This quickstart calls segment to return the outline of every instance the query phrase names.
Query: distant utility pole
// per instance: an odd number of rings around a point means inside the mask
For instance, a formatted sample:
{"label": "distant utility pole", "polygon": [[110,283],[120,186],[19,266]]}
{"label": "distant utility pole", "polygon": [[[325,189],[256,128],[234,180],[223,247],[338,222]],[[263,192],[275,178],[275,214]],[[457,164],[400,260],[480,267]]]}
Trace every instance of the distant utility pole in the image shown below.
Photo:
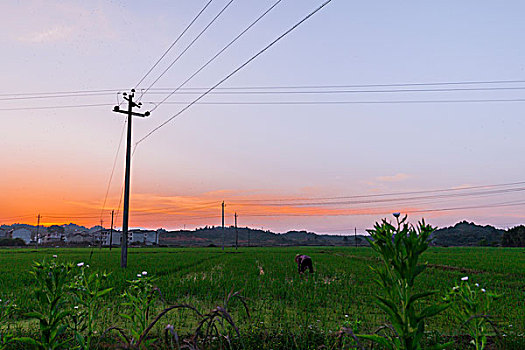
{"label": "distant utility pole", "polygon": [[36,249],[38,249],[39,235],[39,227],[41,216],[42,215],[38,214],[37,219],[37,224],[36,241]]}
{"label": "distant utility pole", "polygon": [[111,251],[112,246],[112,242],[113,226],[114,214],[114,210],[112,210],[111,215],[111,220],[110,235],[109,250]]}
{"label": "distant utility pole", "polygon": [[235,211],[235,216],[234,214],[235,220],[235,225],[236,241],[236,251],[238,248],[238,237],[237,222],[237,218],[238,216],[236,212]]}
{"label": "distant utility pole", "polygon": [[127,114],[127,125],[128,123],[127,134],[126,163],[125,176],[124,203],[122,232],[121,255],[121,268],[127,268],[128,234],[129,208],[130,186],[131,155],[132,129],[132,116],[145,117],[149,116],[151,112],[147,111],[144,114],[133,112],[133,107],[141,108],[141,103],[136,104],[133,100],[135,91],[133,88],[129,95],[123,92],[124,99],[128,101],[128,111],[120,110],[119,106],[114,107],[113,111],[119,113]]}
{"label": "distant utility pole", "polygon": [[357,231],[355,226],[354,236],[354,240],[355,246],[357,249]]}
{"label": "distant utility pole", "polygon": [[224,212],[225,204],[223,200],[222,205],[222,228],[223,236],[222,249],[224,252],[225,239],[225,235],[224,218]]}

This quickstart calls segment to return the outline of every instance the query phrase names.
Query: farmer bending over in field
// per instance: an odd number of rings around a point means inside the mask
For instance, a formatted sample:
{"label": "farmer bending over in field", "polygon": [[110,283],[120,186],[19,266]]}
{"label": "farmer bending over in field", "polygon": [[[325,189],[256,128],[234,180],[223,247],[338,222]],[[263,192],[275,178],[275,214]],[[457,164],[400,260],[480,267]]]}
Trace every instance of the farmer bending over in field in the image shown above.
{"label": "farmer bending over in field", "polygon": [[310,273],[313,273],[313,269],[312,260],[309,256],[297,254],[295,257],[295,261],[298,265],[298,270],[299,274],[301,274],[306,271],[307,267],[308,268]]}

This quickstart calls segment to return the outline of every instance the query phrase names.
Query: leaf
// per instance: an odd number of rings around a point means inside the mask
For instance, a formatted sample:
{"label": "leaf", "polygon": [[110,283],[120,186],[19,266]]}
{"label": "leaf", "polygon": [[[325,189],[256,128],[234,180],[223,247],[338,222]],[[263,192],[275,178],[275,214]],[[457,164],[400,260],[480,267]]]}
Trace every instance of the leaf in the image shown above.
{"label": "leaf", "polygon": [[38,342],[32,338],[28,337],[17,337],[19,338],[15,338],[12,340],[17,341],[26,344],[30,345],[36,348],[40,348],[43,347],[41,343],[39,342]]}
{"label": "leaf", "polygon": [[396,305],[393,302],[381,297],[377,296],[376,297],[376,301],[375,299],[376,304],[388,314],[393,325],[397,328],[399,328],[395,326],[400,326],[404,323],[403,322],[399,314],[398,314]]}
{"label": "leaf", "polygon": [[120,316],[131,321],[133,321],[133,319],[130,315],[124,314],[120,314]]}
{"label": "leaf", "polygon": [[35,318],[39,320],[44,320],[47,318],[42,314],[38,312],[35,311],[31,312],[27,312],[22,315],[28,318]]}
{"label": "leaf", "polygon": [[407,306],[409,306],[410,305],[419,299],[425,298],[426,297],[437,293],[439,291],[434,290],[432,291],[424,292],[415,294],[410,297]]}
{"label": "leaf", "polygon": [[103,290],[96,293],[96,297],[98,298],[103,296],[109,293],[113,290],[113,288],[109,288],[104,290]]}
{"label": "leaf", "polygon": [[357,337],[362,339],[366,339],[371,341],[382,345],[386,348],[391,350],[395,350],[393,343],[389,339],[382,337],[378,335],[359,335],[358,333]]}
{"label": "leaf", "polygon": [[417,319],[418,322],[426,318],[432,317],[438,314],[446,309],[451,305],[448,304],[440,304],[436,305],[433,305],[426,308],[422,311]]}

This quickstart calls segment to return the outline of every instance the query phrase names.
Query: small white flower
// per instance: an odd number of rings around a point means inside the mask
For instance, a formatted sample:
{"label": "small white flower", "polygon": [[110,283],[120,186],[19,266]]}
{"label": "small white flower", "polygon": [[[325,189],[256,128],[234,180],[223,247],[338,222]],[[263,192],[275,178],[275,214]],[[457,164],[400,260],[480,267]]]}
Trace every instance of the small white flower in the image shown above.
{"label": "small white flower", "polygon": [[57,255],[53,255],[53,258],[57,258],[58,256]]}
{"label": "small white flower", "polygon": [[86,265],[86,268],[89,268],[90,266],[91,265]]}
{"label": "small white flower", "polygon": [[147,271],[143,271],[142,274],[144,276],[146,276],[148,274]]}
{"label": "small white flower", "polygon": [[2,302],[2,299],[0,299],[0,302]]}
{"label": "small white flower", "polygon": [[476,285],[474,286],[479,287],[479,284],[477,283],[474,284]]}
{"label": "small white flower", "polygon": [[345,313],[345,318],[348,318],[350,316],[346,314]]}
{"label": "small white flower", "polygon": [[74,306],[74,309],[78,309],[79,307],[78,306]]}
{"label": "small white flower", "polygon": [[455,286],[452,288],[454,292],[455,291],[458,290],[459,287],[457,286]]}
{"label": "small white flower", "polygon": [[80,267],[84,266],[84,262],[81,262],[76,265],[79,267]]}
{"label": "small white flower", "polygon": [[137,278],[138,276],[139,278],[143,276],[141,274],[137,274]]}
{"label": "small white flower", "polygon": [[469,277],[467,276],[463,277],[460,279],[463,281],[468,281]]}
{"label": "small white flower", "polygon": [[487,291],[483,288],[482,287],[481,292],[485,293]]}

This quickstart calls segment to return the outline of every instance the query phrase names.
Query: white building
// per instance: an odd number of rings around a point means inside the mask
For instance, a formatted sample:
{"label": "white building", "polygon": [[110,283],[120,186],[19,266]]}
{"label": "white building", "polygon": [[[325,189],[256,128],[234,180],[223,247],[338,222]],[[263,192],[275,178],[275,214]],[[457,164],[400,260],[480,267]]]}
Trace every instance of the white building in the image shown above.
{"label": "white building", "polygon": [[[141,245],[158,245],[159,237],[161,230],[153,231],[148,231],[136,229],[134,230],[128,230],[128,245],[132,244]],[[113,246],[121,246],[122,231],[113,230],[112,234],[109,229],[104,229],[96,232],[97,239],[97,243],[101,241],[103,246],[110,246],[110,240]]]}
{"label": "white building", "polygon": [[110,246],[110,242],[112,246],[120,246],[121,244],[121,232],[119,231],[114,230],[112,231],[108,229],[104,229],[98,232],[98,236],[99,242],[101,241],[103,246]]}
{"label": "white building", "polygon": [[130,243],[133,243],[147,245],[158,245],[158,238],[159,234],[158,231],[133,230],[129,230],[129,236],[128,238]]}

